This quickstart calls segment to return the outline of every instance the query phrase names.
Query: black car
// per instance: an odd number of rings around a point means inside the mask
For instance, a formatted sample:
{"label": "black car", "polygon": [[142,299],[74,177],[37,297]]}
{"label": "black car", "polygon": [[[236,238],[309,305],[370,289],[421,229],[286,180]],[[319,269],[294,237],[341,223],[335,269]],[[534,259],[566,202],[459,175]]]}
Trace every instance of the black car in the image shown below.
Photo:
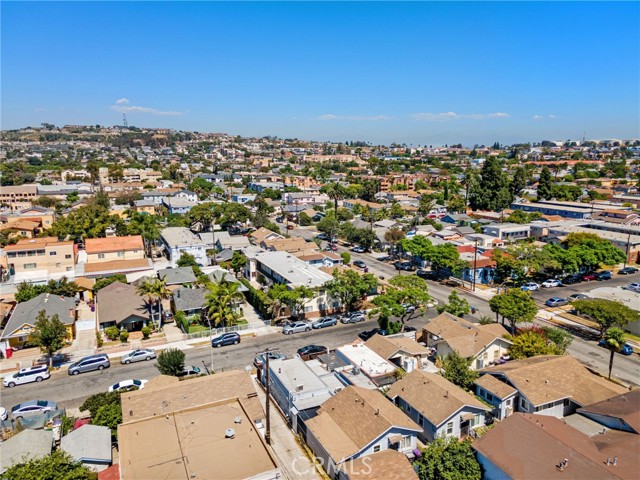
{"label": "black car", "polygon": [[375,328],[373,329],[368,331],[364,331],[359,334],[358,337],[364,341],[366,341],[372,337],[377,334],[384,336],[388,335],[388,331],[380,328]]}
{"label": "black car", "polygon": [[327,347],[319,345],[307,345],[297,350],[298,355],[305,361],[313,359],[323,354],[328,353]]}
{"label": "black car", "polygon": [[353,262],[353,265],[360,268],[365,268],[366,266],[365,262],[360,260],[357,260]]}
{"label": "black car", "polygon": [[601,281],[606,280],[611,280],[612,278],[612,273],[609,271],[604,271],[596,273],[597,280]]}
{"label": "black car", "polygon": [[228,345],[233,345],[237,344],[241,342],[240,335],[236,332],[229,332],[231,333],[226,333],[219,336],[213,339],[212,340],[212,346],[217,348]]}
{"label": "black car", "polygon": [[632,267],[626,267],[618,271],[618,274],[626,275],[635,274],[639,272],[638,268]]}
{"label": "black car", "polygon": [[569,275],[565,277],[561,280],[562,284],[567,285],[578,283],[580,283],[582,280],[581,276],[576,274],[572,274],[574,275]]}

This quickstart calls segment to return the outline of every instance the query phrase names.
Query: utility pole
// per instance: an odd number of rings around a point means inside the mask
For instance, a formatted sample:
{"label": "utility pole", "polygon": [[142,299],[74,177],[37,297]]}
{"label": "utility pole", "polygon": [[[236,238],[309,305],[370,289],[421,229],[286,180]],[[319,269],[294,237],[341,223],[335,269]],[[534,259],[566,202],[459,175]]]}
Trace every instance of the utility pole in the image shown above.
{"label": "utility pole", "polygon": [[628,260],[629,255],[629,251],[630,243],[631,232],[629,232],[628,235],[625,252],[625,259],[623,268],[626,268]]}
{"label": "utility pole", "polygon": [[270,385],[269,362],[269,350],[265,351],[266,379],[266,413],[266,423],[265,442],[269,445],[271,445],[270,426]]}
{"label": "utility pole", "polygon": [[212,235],[213,249],[213,264],[215,265],[217,264],[216,251],[216,247],[215,242],[216,244],[215,235],[215,223],[212,219],[211,224]]}
{"label": "utility pole", "polygon": [[477,265],[477,254],[478,242],[478,238],[476,235],[475,242],[474,254],[473,273],[473,282],[472,291],[474,291],[475,293],[476,285]]}

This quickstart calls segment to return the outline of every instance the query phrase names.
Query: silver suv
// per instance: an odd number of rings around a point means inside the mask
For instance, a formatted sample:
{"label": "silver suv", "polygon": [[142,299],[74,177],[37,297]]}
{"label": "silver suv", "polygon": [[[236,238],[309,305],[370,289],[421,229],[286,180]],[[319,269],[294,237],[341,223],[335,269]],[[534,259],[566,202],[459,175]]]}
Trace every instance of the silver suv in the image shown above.
{"label": "silver suv", "polygon": [[70,375],[76,375],[80,373],[83,373],[96,370],[102,370],[110,367],[110,362],[108,356],[105,354],[99,354],[85,357],[69,366],[68,373]]}

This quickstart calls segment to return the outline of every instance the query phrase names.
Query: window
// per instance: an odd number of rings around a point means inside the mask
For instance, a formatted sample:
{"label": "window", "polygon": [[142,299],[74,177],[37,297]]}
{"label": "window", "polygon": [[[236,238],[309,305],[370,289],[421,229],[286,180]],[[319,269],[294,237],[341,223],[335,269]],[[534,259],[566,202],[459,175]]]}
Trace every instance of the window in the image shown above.
{"label": "window", "polygon": [[66,254],[65,257],[65,259],[71,259],[72,257],[72,255],[70,254]]}
{"label": "window", "polygon": [[50,251],[49,254],[50,256],[54,256],[58,254],[57,253],[56,251]]}
{"label": "window", "polygon": [[521,409],[525,410],[529,410],[528,409],[527,401],[523,398],[521,398],[520,401],[520,405]]}
{"label": "window", "polygon": [[423,427],[424,425],[424,417],[420,414],[418,417],[418,421],[419,425]]}
{"label": "window", "polygon": [[399,449],[406,449],[411,447],[411,437],[409,436],[403,436],[399,444]]}
{"label": "window", "polygon": [[120,258],[123,258],[125,256],[125,252],[117,252],[117,256]]}
{"label": "window", "polygon": [[23,268],[26,270],[30,269],[34,269],[37,268],[37,264],[35,263],[25,263],[27,264],[23,264]]}
{"label": "window", "polygon": [[487,392],[486,397],[489,402],[492,402],[493,400],[493,395],[491,393]]}
{"label": "window", "polygon": [[98,259],[103,259],[105,258],[105,254],[101,253],[98,254]]}
{"label": "window", "polygon": [[375,445],[373,449],[373,452],[376,453],[380,451],[381,449],[380,445]]}
{"label": "window", "polygon": [[447,435],[451,435],[453,432],[453,422],[448,422],[446,426],[446,433]]}

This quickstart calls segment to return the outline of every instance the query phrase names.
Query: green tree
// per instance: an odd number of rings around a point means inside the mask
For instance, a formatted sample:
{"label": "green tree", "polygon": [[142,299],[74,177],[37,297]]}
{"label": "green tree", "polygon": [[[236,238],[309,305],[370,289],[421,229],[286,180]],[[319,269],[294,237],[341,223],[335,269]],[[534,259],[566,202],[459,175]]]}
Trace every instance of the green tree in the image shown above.
{"label": "green tree", "polygon": [[210,293],[206,295],[205,302],[208,316],[213,322],[216,327],[223,326],[229,327],[235,325],[239,318],[234,309],[234,303],[244,301],[244,295],[239,290],[240,282],[230,282],[222,279],[219,283],[210,283],[206,286]]}
{"label": "green tree", "polygon": [[199,267],[198,263],[193,255],[186,252],[182,252],[180,257],[175,264],[179,267]]}
{"label": "green tree", "polygon": [[321,220],[316,224],[316,228],[321,232],[326,233],[330,235],[336,235],[339,227],[339,223],[335,216],[334,211],[329,211],[322,220]]}
{"label": "green tree", "polygon": [[14,465],[0,475],[0,479],[5,480],[97,480],[97,474],[86,467],[80,462],[73,460],[69,454],[62,450],[56,450],[50,455],[20,463]]}
{"label": "green tree", "polygon": [[400,240],[399,243],[404,251],[412,254],[413,256],[423,260],[429,260],[433,254],[434,246],[424,235],[415,235],[413,238]]}
{"label": "green tree", "polygon": [[309,226],[313,224],[313,222],[310,216],[306,213],[305,212],[301,212],[298,217],[299,221],[299,225],[304,226]]}
{"label": "green tree", "polygon": [[[161,301],[170,297],[171,293],[166,284],[166,280],[157,278],[153,278],[149,279],[145,279],[142,283],[137,286],[136,290],[138,294],[146,298],[146,303],[152,322],[155,322],[155,318],[156,312],[159,316],[161,309]],[[158,318],[158,324],[160,323]]]}
{"label": "green tree", "polygon": [[429,259],[431,261],[432,269],[438,270],[443,269],[447,270],[457,275],[469,266],[467,262],[460,259],[459,253],[453,244],[446,243],[435,246]]}
{"label": "green tree", "polygon": [[306,302],[313,297],[313,290],[304,286],[298,286],[290,290],[286,285],[278,284],[272,285],[267,294],[272,300],[288,308],[293,317],[298,317],[300,314]]}
{"label": "green tree", "polygon": [[174,348],[170,348],[160,352],[157,357],[157,361],[156,366],[162,375],[176,376],[184,370],[185,354],[181,350]]}
{"label": "green tree", "polygon": [[368,314],[371,316],[378,314],[380,316],[379,322],[387,322],[392,316],[399,317],[401,325],[404,325],[406,319],[409,314],[408,305],[418,308],[424,313],[427,304],[431,299],[428,293],[428,285],[425,280],[415,275],[398,275],[393,277],[389,281],[389,285],[384,293],[375,297],[372,301],[376,307]]}
{"label": "green tree", "polygon": [[515,337],[509,338],[513,342],[509,350],[509,354],[512,359],[520,359],[543,355],[560,354],[553,343],[547,340],[543,332],[532,329],[520,331]]}
{"label": "green tree", "polygon": [[517,167],[514,172],[513,176],[509,185],[510,193],[515,197],[519,196],[526,187],[528,183],[529,177],[527,170],[523,167]]}
{"label": "green tree", "polygon": [[573,336],[565,330],[558,328],[545,326],[541,328],[544,331],[546,338],[555,344],[556,354],[565,354],[567,349],[571,344],[573,340]]}
{"label": "green tree", "polygon": [[421,457],[415,461],[414,466],[420,480],[480,480],[482,476],[481,468],[475,457],[470,440],[461,441],[454,437],[446,438],[438,437],[423,450]]}
{"label": "green tree", "polygon": [[104,405],[115,404],[120,408],[121,403],[120,392],[100,392],[92,395],[87,398],[80,407],[80,411],[89,411],[92,418],[95,418],[99,409]]}
{"label": "green tree", "polygon": [[108,427],[111,431],[112,438],[117,438],[117,428],[118,424],[122,423],[122,412],[121,405],[114,403],[109,403],[101,406],[92,420],[92,424]]}
{"label": "green tree", "polygon": [[400,204],[396,202],[394,202],[391,206],[390,210],[389,211],[389,215],[392,219],[396,219],[401,218],[405,216],[405,212]]}
{"label": "green tree", "polygon": [[470,313],[470,306],[467,300],[463,298],[462,299],[454,289],[448,297],[449,303],[438,307],[438,313],[447,312],[461,318]]}
{"label": "green tree", "polygon": [[349,193],[347,187],[343,185],[338,182],[332,182],[325,185],[321,188],[321,192],[326,194],[328,197],[334,201],[334,211],[338,211],[338,201],[348,197]]}
{"label": "green tree", "polygon": [[453,213],[466,212],[466,201],[462,196],[458,195],[452,195],[446,204],[447,208],[447,212],[448,211]]}
{"label": "green tree", "polygon": [[377,287],[378,283],[376,278],[371,274],[360,275],[357,271],[347,270],[340,272],[337,268],[333,272],[334,279],[326,283],[324,287],[329,297],[339,300],[342,307],[348,312],[354,310],[361,301],[372,291]]}
{"label": "green tree", "polygon": [[54,314],[52,317],[48,317],[45,310],[41,310],[36,317],[35,328],[31,336],[33,343],[39,347],[41,351],[49,357],[49,364],[52,365],[52,358],[54,354],[64,348],[67,337],[67,330],[65,326],[59,319],[58,315]]}
{"label": "green tree", "polygon": [[351,260],[351,256],[350,253],[345,251],[346,252],[341,252],[340,255],[343,260],[344,264],[347,265],[349,264]]}
{"label": "green tree", "polygon": [[246,256],[242,252],[238,251],[234,251],[232,257],[230,261],[230,265],[231,269],[236,275],[244,270],[246,263]]}
{"label": "green tree", "polygon": [[15,294],[15,298],[16,302],[20,303],[25,302],[31,299],[36,297],[42,293],[47,293],[47,285],[39,285],[33,284],[29,282],[23,281],[18,286]]}
{"label": "green tree", "polygon": [[473,360],[472,358],[466,358],[462,356],[457,352],[452,352],[443,360],[442,374],[446,379],[458,386],[467,391],[472,387],[473,383],[479,376],[478,372],[470,368]]}
{"label": "green tree", "polygon": [[544,166],[541,171],[539,178],[537,192],[537,196],[539,200],[548,200],[552,198],[552,178],[551,173],[548,167]]}
{"label": "green tree", "polygon": [[610,356],[608,373],[608,377],[610,380],[613,366],[614,354],[620,352],[625,342],[624,333],[622,329],[615,327],[611,327],[605,331],[603,338],[606,348],[610,350]]}
{"label": "green tree", "polygon": [[116,215],[110,215],[107,209],[97,205],[85,205],[71,212],[66,216],[58,217],[46,234],[51,236],[55,236],[62,239],[69,238],[75,241],[79,242],[86,238],[91,238],[104,237],[106,229],[111,227],[115,227],[117,232],[126,232],[126,226],[122,218]]}
{"label": "green tree", "polygon": [[127,283],[125,274],[117,274],[110,276],[97,279],[93,289],[96,292],[109,285],[115,282]]}
{"label": "green tree", "polygon": [[514,197],[509,187],[509,181],[506,174],[502,170],[502,161],[495,157],[489,157],[484,163],[480,173],[481,181],[473,184],[473,188],[470,188],[469,197],[469,201],[470,205],[473,210],[502,210],[510,206],[513,201]]}
{"label": "green tree", "polygon": [[600,328],[600,337],[604,338],[605,332],[615,326],[623,328],[630,323],[637,322],[640,318],[640,312],[632,309],[618,301],[596,298],[585,299],[573,301],[572,305],[579,314],[587,316],[598,324]]}
{"label": "green tree", "polygon": [[531,322],[535,317],[538,311],[536,304],[528,291],[523,291],[519,289],[511,289],[506,292],[494,296],[489,303],[491,310],[509,321],[511,325],[511,331],[515,333],[518,323],[527,322]]}

